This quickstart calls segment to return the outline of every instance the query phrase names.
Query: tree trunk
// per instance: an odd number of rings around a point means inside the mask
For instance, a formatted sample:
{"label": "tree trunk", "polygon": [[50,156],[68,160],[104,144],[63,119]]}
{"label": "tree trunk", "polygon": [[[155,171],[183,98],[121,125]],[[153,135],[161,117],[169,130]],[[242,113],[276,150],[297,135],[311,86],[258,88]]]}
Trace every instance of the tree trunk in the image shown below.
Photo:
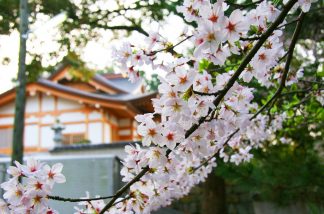
{"label": "tree trunk", "polygon": [[225,214],[227,213],[226,206],[226,195],[225,182],[223,178],[216,176],[214,172],[212,172],[203,184],[203,189],[202,208],[202,212],[200,213],[207,214]]}
{"label": "tree trunk", "polygon": [[12,164],[15,160],[22,163],[23,159],[23,151],[24,145],[23,147],[24,129],[24,121],[26,97],[26,84],[27,80],[26,73],[26,66],[25,62],[26,56],[26,43],[28,31],[28,0],[20,0],[20,24],[19,28],[20,34],[19,62],[18,69],[18,74],[16,91],[15,110],[14,130],[13,134],[12,157]]}

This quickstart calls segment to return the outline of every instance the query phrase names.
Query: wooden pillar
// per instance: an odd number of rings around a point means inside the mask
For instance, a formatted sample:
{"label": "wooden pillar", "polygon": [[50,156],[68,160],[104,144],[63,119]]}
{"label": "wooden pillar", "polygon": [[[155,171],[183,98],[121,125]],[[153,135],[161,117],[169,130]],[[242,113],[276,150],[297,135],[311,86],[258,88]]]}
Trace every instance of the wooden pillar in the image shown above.
{"label": "wooden pillar", "polygon": [[89,139],[89,114],[90,110],[87,106],[86,108],[85,113],[86,118],[85,119],[85,126],[86,130],[85,137],[88,141]]}
{"label": "wooden pillar", "polygon": [[58,97],[56,96],[54,96],[54,114],[56,118],[58,115]]}
{"label": "wooden pillar", "polygon": [[40,92],[39,91],[38,100],[39,111],[38,118],[38,150],[41,150],[41,129],[42,113],[42,99],[43,101],[42,97],[42,93]]}
{"label": "wooden pillar", "polygon": [[104,115],[105,117],[104,113],[105,113],[102,109],[101,112],[101,117],[102,131],[102,143],[105,143],[105,122]]}

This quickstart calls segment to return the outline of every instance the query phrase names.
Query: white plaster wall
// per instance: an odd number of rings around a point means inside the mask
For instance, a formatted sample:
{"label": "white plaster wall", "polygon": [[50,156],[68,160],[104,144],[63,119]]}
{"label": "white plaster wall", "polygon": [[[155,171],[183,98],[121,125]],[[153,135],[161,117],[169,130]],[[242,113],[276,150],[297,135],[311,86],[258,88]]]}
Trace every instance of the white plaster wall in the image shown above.
{"label": "white plaster wall", "polygon": [[80,112],[66,112],[68,113],[63,113],[58,117],[60,121],[60,122],[64,123],[62,122],[68,122],[81,121],[85,121],[86,117],[86,115],[84,113]]}
{"label": "white plaster wall", "polygon": [[111,129],[110,125],[105,123],[104,125],[105,135],[105,142],[103,143],[110,143],[111,141]]}
{"label": "white plaster wall", "polygon": [[56,120],[57,119],[53,116],[49,114],[45,115],[41,118],[41,123],[44,124],[54,124]]}
{"label": "white plaster wall", "polygon": [[54,131],[50,129],[52,128],[49,126],[45,126],[41,127],[41,146],[42,148],[46,148],[50,149],[54,147],[54,145],[55,145],[53,140],[54,136]]}
{"label": "white plaster wall", "polygon": [[29,96],[27,97],[26,106],[26,113],[38,112],[39,110],[38,98],[38,94],[34,95],[36,96]]}
{"label": "white plaster wall", "polygon": [[0,118],[0,125],[12,125],[14,122],[14,118],[12,117],[3,117],[5,118]]}
{"label": "white plaster wall", "polygon": [[45,94],[43,94],[42,99],[42,111],[54,111],[55,109],[55,101],[54,97],[49,95],[49,96]]}
{"label": "white plaster wall", "polygon": [[58,98],[58,110],[64,110],[75,109],[83,107],[81,106],[83,105],[78,103],[78,102],[65,99],[62,98]]}
{"label": "white plaster wall", "polygon": [[10,128],[6,129],[0,129],[0,148],[11,148],[13,135],[13,128]]}
{"label": "white plaster wall", "polygon": [[39,138],[39,134],[38,125],[27,125],[25,126],[24,139],[24,145],[27,147],[36,147],[38,146]]}
{"label": "white plaster wall", "polygon": [[86,125],[84,124],[68,124],[70,125],[65,125],[65,128],[62,133],[64,134],[73,133],[85,133],[86,131]]}
{"label": "white plaster wall", "polygon": [[14,114],[15,106],[14,102],[10,102],[12,103],[9,103],[1,107],[0,108],[0,114]]}
{"label": "white plaster wall", "polygon": [[93,111],[89,113],[89,120],[101,119],[102,118],[102,114],[100,112],[96,111]]}
{"label": "white plaster wall", "polygon": [[89,127],[88,131],[89,129],[88,137],[92,144],[101,143],[102,143],[103,139],[102,141],[102,123],[98,122],[94,123],[89,123]]}
{"label": "white plaster wall", "polygon": [[33,116],[26,117],[25,120],[26,123],[31,123],[38,122],[38,118],[36,116],[32,115]]}

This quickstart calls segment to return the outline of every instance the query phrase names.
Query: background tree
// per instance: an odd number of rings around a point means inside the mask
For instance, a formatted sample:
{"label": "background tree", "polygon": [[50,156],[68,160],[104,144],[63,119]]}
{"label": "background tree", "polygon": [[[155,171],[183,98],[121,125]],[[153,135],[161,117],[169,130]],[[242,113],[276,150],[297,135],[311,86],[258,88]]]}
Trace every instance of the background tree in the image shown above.
{"label": "background tree", "polygon": [[[170,14],[175,14],[180,15],[176,10],[176,6],[180,4],[180,1],[146,1],[142,0],[132,1],[124,1],[118,0],[114,1],[96,0],[83,0],[79,1],[75,0],[34,0],[29,1],[30,13],[30,25],[35,24],[40,17],[47,19],[56,15],[62,12],[66,13],[68,18],[62,25],[56,38],[51,38],[59,43],[59,48],[46,53],[38,53],[30,49],[28,53],[31,57],[31,61],[27,65],[28,75],[30,81],[36,81],[41,72],[39,70],[52,72],[51,67],[62,60],[62,58],[71,52],[80,55],[86,45],[91,41],[103,40],[108,43],[107,36],[112,39],[130,35],[133,31],[142,34],[147,35],[149,29],[145,29],[145,25],[150,22],[155,21],[161,21]],[[18,18],[18,12],[19,0],[0,0],[0,34],[6,35],[11,33],[19,27]],[[50,66],[44,64],[43,59],[53,58],[54,60]]]}
{"label": "background tree", "polygon": [[27,80],[26,71],[26,63],[25,65],[26,57],[26,41],[28,37],[27,33],[28,31],[28,0],[20,0],[20,5],[19,9],[20,19],[19,29],[20,33],[19,61],[19,66],[17,82],[18,82],[16,89],[15,110],[14,128],[13,137],[13,143],[12,162],[17,161],[21,163],[23,162],[23,148],[24,124],[26,96],[25,97],[26,91],[26,84]]}

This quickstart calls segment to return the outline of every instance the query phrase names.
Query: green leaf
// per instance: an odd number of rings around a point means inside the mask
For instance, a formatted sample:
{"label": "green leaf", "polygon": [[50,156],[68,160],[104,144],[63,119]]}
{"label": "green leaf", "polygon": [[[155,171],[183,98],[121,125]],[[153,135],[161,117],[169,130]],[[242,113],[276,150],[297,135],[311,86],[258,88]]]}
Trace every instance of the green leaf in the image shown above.
{"label": "green leaf", "polygon": [[211,64],[208,60],[204,59],[200,61],[199,64],[199,68],[198,68],[201,73],[203,70],[207,70],[210,64]]}

